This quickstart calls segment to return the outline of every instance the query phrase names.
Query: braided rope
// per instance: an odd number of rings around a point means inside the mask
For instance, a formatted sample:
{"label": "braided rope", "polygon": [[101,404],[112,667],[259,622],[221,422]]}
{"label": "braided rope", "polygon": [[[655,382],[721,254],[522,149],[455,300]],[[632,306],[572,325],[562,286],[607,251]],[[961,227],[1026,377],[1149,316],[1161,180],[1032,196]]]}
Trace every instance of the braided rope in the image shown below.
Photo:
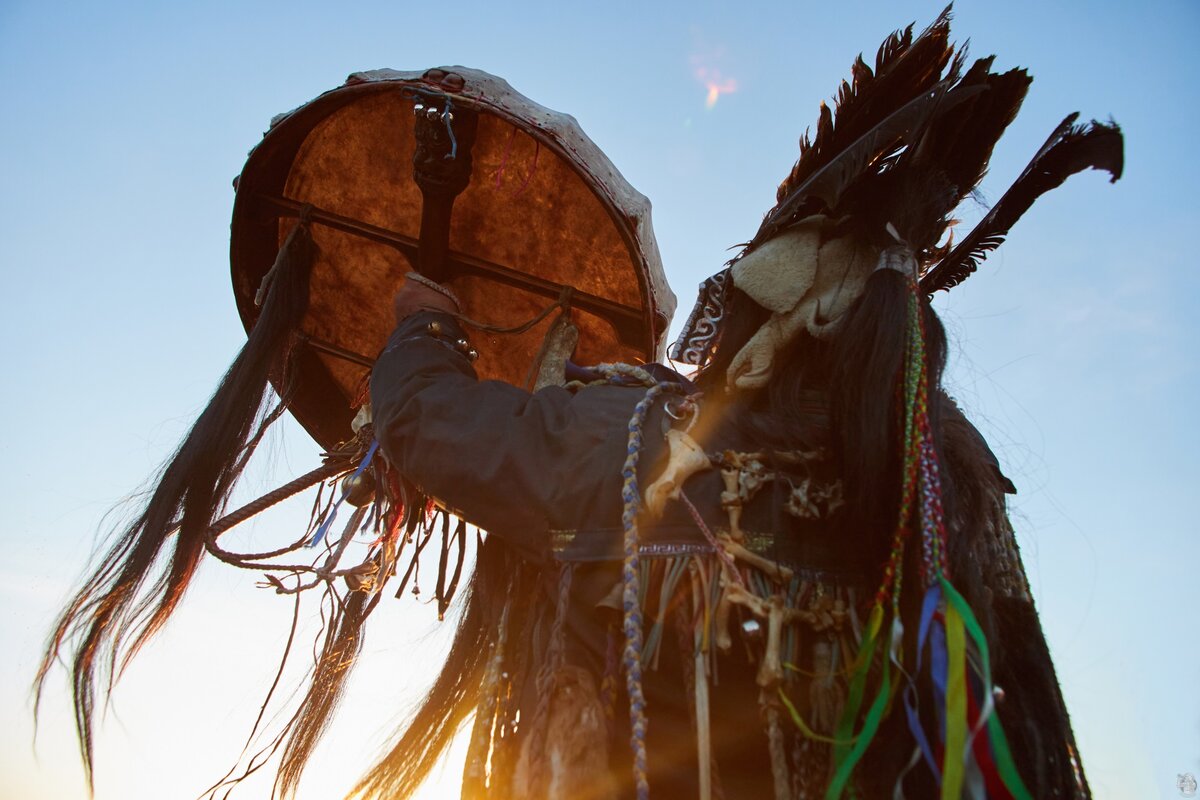
{"label": "braided rope", "polygon": [[790,788],[791,784],[787,762],[786,740],[783,731],[779,699],[771,695],[769,703],[765,705],[766,722],[773,788],[775,800],[788,800],[791,796]]}
{"label": "braided rope", "polygon": [[456,309],[461,309],[461,303],[455,293],[448,288],[414,271],[409,271],[405,276],[406,280],[412,281],[421,285],[449,299],[454,305]]}
{"label": "braided rope", "polygon": [[573,573],[571,565],[563,563],[560,568],[554,617],[552,622],[547,650],[535,682],[538,699],[533,718],[534,722],[530,738],[529,751],[531,755],[531,763],[537,765],[534,774],[546,774],[546,760],[545,741],[550,723],[551,708],[559,670],[564,665],[566,644],[565,639],[566,620],[569,610],[569,603]]}
{"label": "braided rope", "polygon": [[637,405],[628,425],[627,455],[622,470],[622,522],[624,531],[622,576],[623,586],[623,610],[622,625],[625,637],[622,661],[626,674],[626,688],[630,703],[631,743],[635,784],[638,800],[648,800],[649,793],[645,739],[647,730],[646,704],[642,682],[643,620],[639,601],[640,587],[640,568],[637,519],[640,506],[640,492],[637,477],[637,469],[643,442],[643,426],[653,404],[664,393],[683,393],[683,387],[675,384],[658,383],[643,369],[629,365],[605,364],[596,368],[607,377],[631,377],[651,386]]}
{"label": "braided rope", "polygon": [[592,369],[601,374],[607,379],[612,381],[622,377],[631,378],[643,385],[652,389],[661,388],[665,391],[674,391],[681,394],[683,389],[675,384],[661,384],[645,368],[622,363],[600,363]]}
{"label": "braided rope", "polygon": [[[351,465],[344,462],[330,461],[224,516],[213,524],[207,532],[210,537],[215,537],[272,506],[324,480],[349,470]],[[283,553],[274,553],[246,556],[252,558],[262,558]]]}

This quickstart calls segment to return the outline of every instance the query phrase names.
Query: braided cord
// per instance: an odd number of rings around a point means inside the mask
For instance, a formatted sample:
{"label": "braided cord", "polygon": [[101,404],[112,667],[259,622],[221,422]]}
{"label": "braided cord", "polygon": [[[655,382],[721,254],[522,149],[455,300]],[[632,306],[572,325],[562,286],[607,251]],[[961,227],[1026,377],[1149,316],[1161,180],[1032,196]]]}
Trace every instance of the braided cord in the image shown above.
{"label": "braided cord", "polygon": [[640,506],[640,491],[637,478],[637,470],[643,443],[643,427],[649,412],[656,400],[665,393],[684,393],[684,388],[676,384],[658,383],[643,369],[629,365],[605,364],[596,368],[607,378],[633,378],[650,386],[645,395],[638,403],[628,424],[627,452],[622,472],[623,531],[622,603],[623,609],[622,624],[625,641],[621,660],[626,674],[626,687],[630,702],[631,744],[637,800],[648,800],[649,792],[646,750],[647,717],[642,675],[643,621],[640,603],[640,568],[637,518]]}

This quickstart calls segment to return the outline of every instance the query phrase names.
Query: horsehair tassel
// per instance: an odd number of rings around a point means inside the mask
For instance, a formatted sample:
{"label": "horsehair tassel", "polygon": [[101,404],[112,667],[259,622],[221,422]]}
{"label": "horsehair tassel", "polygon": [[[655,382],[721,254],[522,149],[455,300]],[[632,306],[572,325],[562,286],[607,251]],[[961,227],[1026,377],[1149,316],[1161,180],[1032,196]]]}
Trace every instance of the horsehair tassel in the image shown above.
{"label": "horsehair tassel", "polygon": [[[907,372],[915,386],[906,407],[906,427],[912,435],[907,444],[910,462],[915,454],[918,468],[916,507],[907,510],[918,518],[910,521],[921,529],[923,578],[937,605],[944,611],[932,620],[942,628],[945,644],[944,662],[933,669],[935,688],[943,697],[944,707],[939,709],[944,720],[941,779],[941,800],[959,798],[967,775],[982,770],[975,757],[973,742],[976,733],[986,726],[988,740],[996,766],[1006,789],[1017,799],[1030,797],[1014,766],[998,718],[993,711],[990,660],[986,639],[968,603],[948,580],[946,533],[939,469],[928,406],[929,391],[923,319],[920,306],[920,290],[915,281],[910,281],[910,343]],[[969,736],[969,694],[972,677],[986,699],[973,731]]]}
{"label": "horsehair tassel", "polygon": [[513,600],[511,593],[507,593],[494,639],[488,644],[491,652],[488,658],[480,691],[481,700],[476,710],[476,715],[469,741],[468,754],[464,767],[462,786],[462,796],[468,800],[485,796],[489,755],[493,748],[493,736],[500,693],[503,689],[502,685],[505,647],[508,633],[509,618]]}
{"label": "horsehair tassel", "polygon": [[[939,468],[930,418],[927,358],[919,289],[915,280],[910,280],[908,343],[904,375],[904,485],[891,556],[872,611],[851,684],[850,698],[838,727],[834,778],[827,791],[827,800],[843,795],[854,767],[872,739],[892,692],[889,657],[883,658],[881,686],[851,747],[847,744],[858,716],[867,675],[874,659],[887,596],[890,592],[892,619],[899,620],[900,575],[907,537],[915,530],[920,530],[921,576],[925,591],[917,642],[917,668],[913,675],[920,677],[924,651],[928,645],[930,660],[928,677],[939,719],[940,746],[932,748],[925,735],[913,686],[905,699],[909,727],[938,784],[942,800],[956,800],[975,774],[994,784],[996,778],[1015,799],[1029,800],[1030,795],[1017,772],[993,703],[989,651],[983,631],[966,601],[948,579],[946,534]],[[972,686],[978,686],[983,702],[972,725]],[[885,637],[884,653],[898,642],[887,641],[903,635],[896,628]],[[942,757],[939,771],[932,754],[940,749]],[[986,740],[977,745],[974,738],[986,728]]]}
{"label": "horsehair tassel", "polygon": [[[878,647],[887,607],[893,618],[898,617],[902,570],[906,543],[913,529],[913,518],[920,513],[919,495],[921,486],[921,411],[925,410],[922,400],[927,381],[919,306],[914,302],[917,296],[910,291],[908,307],[907,348],[901,395],[904,403],[903,484],[897,524],[893,536],[890,555],[874,602],[852,674],[849,694],[835,733],[834,760],[834,777],[827,789],[826,800],[838,799],[848,786],[853,770],[872,740],[893,692],[890,676],[893,625],[888,625],[882,648]],[[857,734],[854,730],[863,702],[868,676],[874,661],[877,648],[884,654],[881,684]],[[916,285],[910,278],[910,290]]]}
{"label": "horsehair tassel", "polygon": [[[81,643],[70,656],[77,726],[82,745],[86,780],[91,781],[92,721],[95,694],[110,682],[102,674],[115,666],[118,674],[173,614],[195,574],[210,537],[209,531],[237,482],[248,459],[258,443],[255,431],[268,389],[268,378],[285,373],[292,335],[307,306],[313,245],[306,231],[289,236],[284,274],[272,282],[259,316],[242,349],[174,455],[164,467],[145,506],[117,538],[59,618],[37,675],[39,683],[71,639]],[[157,565],[163,565],[161,576],[151,579]]]}

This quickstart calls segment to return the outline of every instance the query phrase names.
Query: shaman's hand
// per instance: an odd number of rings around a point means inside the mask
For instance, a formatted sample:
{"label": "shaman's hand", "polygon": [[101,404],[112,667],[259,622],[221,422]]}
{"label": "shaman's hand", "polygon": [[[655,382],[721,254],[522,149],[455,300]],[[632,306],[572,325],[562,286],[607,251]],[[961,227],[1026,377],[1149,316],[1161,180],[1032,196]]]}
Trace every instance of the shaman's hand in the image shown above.
{"label": "shaman's hand", "polygon": [[450,290],[415,273],[409,273],[404,283],[393,298],[393,308],[397,323],[420,311],[436,311],[455,314],[460,311],[457,299]]}

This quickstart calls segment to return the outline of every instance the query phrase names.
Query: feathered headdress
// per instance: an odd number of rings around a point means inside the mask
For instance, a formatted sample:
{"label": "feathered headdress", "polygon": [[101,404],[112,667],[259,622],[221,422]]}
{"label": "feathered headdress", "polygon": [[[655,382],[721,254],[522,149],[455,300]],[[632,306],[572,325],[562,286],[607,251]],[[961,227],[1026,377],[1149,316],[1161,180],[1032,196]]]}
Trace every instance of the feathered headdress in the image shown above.
{"label": "feathered headdress", "polygon": [[[1116,123],[1075,124],[1077,113],[1062,122],[1000,201],[956,247],[942,242],[958,204],[972,193],[985,175],[992,150],[1019,109],[1032,78],[1022,69],[991,73],[993,57],[976,60],[964,73],[966,50],[949,43],[950,7],[915,39],[911,27],[890,36],[879,48],[873,69],[859,56],[851,67],[851,80],[841,82],[833,111],[822,102],[814,136],[800,138],[800,157],[778,189],[776,205],[767,213],[757,232],[725,270],[702,283],[699,300],[670,354],[677,361],[702,367],[711,358],[722,326],[727,285],[736,283],[738,264],[749,259],[767,243],[792,234],[808,220],[821,219],[821,241],[849,236],[880,251],[900,244],[913,255],[924,295],[961,283],[1003,241],[1010,228],[1040,195],[1061,184],[1069,176],[1089,168],[1104,169],[1118,180],[1123,166],[1123,139]],[[766,271],[777,267],[777,259],[763,259]]]}

